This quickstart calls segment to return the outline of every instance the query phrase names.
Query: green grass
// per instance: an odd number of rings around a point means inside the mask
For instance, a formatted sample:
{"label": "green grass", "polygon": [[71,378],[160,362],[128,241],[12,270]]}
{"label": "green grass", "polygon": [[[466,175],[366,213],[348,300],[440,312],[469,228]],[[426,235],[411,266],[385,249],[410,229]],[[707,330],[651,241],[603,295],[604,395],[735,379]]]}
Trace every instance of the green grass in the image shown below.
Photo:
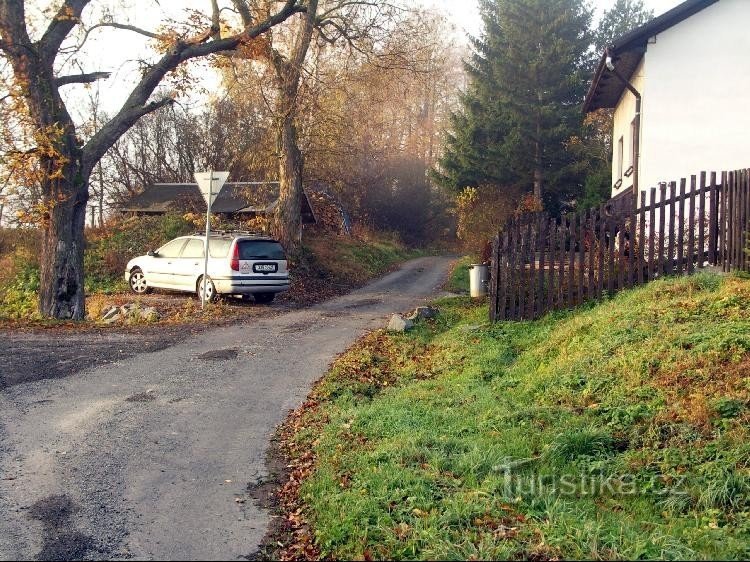
{"label": "green grass", "polygon": [[465,256],[458,260],[451,272],[445,287],[447,291],[459,294],[468,294],[470,281],[469,280],[469,266],[477,261],[470,256]]}
{"label": "green grass", "polygon": [[330,278],[333,282],[340,282],[347,285],[362,283],[387,272],[400,262],[425,255],[424,251],[407,247],[397,239],[385,234],[377,235],[371,234],[364,238],[352,238],[311,235],[304,243],[303,265],[315,271],[321,276]]}
{"label": "green grass", "polygon": [[486,324],[486,309],[463,297],[438,302],[442,314],[405,335],[372,334],[340,359],[313,393],[320,406],[306,414],[295,438],[297,450],[313,450],[317,458],[314,473],[302,486],[301,497],[323,556],[347,559],[504,559],[508,558],[747,559],[750,554],[750,281],[702,274],[688,279],[659,281],[579,311],[553,314],[537,322]]}

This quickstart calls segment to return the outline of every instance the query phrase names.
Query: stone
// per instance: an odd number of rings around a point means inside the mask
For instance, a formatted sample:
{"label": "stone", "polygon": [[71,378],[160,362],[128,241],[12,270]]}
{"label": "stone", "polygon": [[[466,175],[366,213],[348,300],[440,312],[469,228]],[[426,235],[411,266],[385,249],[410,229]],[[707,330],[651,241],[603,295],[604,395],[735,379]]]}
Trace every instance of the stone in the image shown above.
{"label": "stone", "polygon": [[439,310],[436,308],[428,306],[421,306],[416,308],[414,312],[406,318],[413,321],[420,319],[431,319],[437,317]]}
{"label": "stone", "polygon": [[114,317],[119,315],[120,311],[118,307],[112,307],[106,308],[102,316],[102,321],[107,321]]}
{"label": "stone", "polygon": [[109,324],[113,324],[121,320],[123,316],[122,315],[119,309],[115,309],[116,313],[117,314],[111,315],[110,315],[105,319],[103,321],[104,323]]}
{"label": "stone", "polygon": [[393,314],[387,327],[387,331],[398,332],[404,332],[412,328],[414,325],[413,321],[405,318],[399,314]]}
{"label": "stone", "polygon": [[155,321],[159,319],[160,315],[157,309],[153,307],[146,307],[138,311],[142,319],[149,321]]}

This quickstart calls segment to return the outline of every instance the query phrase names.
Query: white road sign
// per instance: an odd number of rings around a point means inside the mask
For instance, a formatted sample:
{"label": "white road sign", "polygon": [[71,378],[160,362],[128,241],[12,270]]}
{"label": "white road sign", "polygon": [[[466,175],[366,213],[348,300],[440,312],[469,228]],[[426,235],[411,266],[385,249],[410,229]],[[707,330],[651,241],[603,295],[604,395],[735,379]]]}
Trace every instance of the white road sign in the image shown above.
{"label": "white road sign", "polygon": [[208,205],[212,205],[215,201],[221,190],[228,178],[230,172],[197,172],[193,175],[196,181],[202,194]]}

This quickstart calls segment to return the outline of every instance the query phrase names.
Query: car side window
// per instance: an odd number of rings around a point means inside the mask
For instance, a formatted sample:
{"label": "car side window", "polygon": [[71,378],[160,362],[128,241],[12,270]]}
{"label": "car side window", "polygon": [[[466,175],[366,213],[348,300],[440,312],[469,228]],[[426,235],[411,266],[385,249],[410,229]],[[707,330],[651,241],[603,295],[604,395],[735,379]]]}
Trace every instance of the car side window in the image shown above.
{"label": "car side window", "polygon": [[182,258],[200,258],[204,257],[204,241],[196,239],[190,239],[185,246],[182,252]]}
{"label": "car side window", "polygon": [[221,239],[210,239],[209,246],[209,253],[210,257],[215,258],[224,258],[228,255],[229,249],[231,245],[231,240]]}
{"label": "car side window", "polygon": [[183,246],[185,245],[186,239],[176,239],[166,244],[160,248],[157,252],[157,257],[162,258],[175,258],[179,256]]}

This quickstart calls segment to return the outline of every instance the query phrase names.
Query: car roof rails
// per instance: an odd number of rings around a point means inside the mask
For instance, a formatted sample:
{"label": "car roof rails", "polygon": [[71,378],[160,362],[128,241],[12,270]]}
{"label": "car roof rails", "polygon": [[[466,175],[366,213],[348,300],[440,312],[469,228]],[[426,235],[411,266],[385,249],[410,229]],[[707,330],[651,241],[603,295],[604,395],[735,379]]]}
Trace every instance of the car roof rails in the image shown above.
{"label": "car roof rails", "polygon": [[[263,237],[270,237],[270,235],[262,232],[239,230],[212,230],[210,234],[211,236],[238,235],[245,235]],[[190,236],[205,236],[205,232],[196,232]]]}

